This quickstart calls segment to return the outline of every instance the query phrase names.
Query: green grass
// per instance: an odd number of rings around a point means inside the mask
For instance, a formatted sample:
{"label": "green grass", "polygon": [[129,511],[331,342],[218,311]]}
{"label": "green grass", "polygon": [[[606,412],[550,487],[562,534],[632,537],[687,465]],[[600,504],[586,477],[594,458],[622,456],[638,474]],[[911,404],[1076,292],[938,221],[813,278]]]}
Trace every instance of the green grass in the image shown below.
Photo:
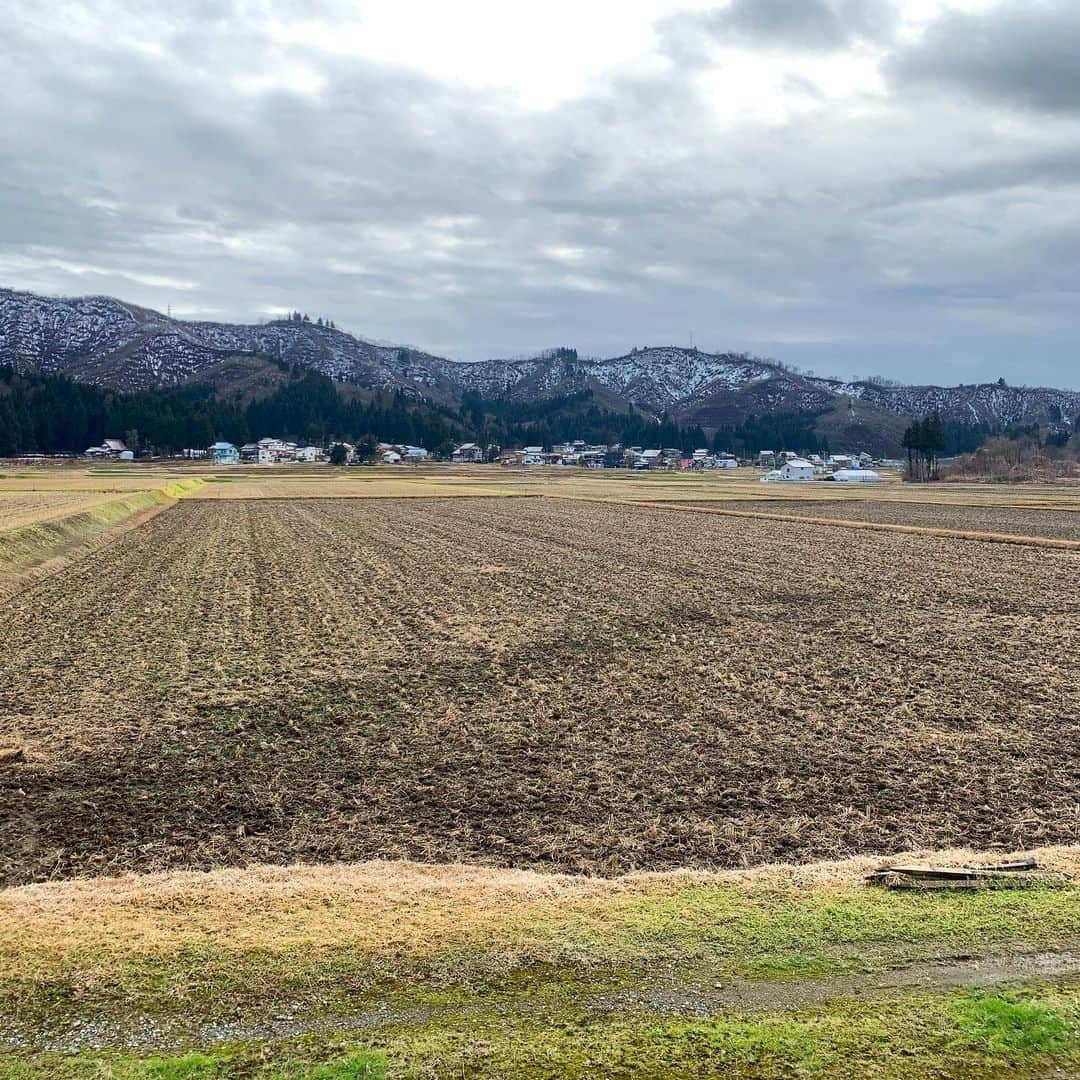
{"label": "green grass", "polygon": [[40,1030],[66,1017],[137,1012],[159,1016],[214,1016],[238,1010],[257,1015],[293,1001],[326,1012],[361,1009],[391,998],[399,1008],[441,1006],[456,993],[470,999],[487,994],[522,999],[549,990],[559,993],[583,982],[605,988],[639,984],[661,967],[694,981],[733,977],[795,980],[883,970],[921,959],[937,959],[1007,948],[1061,948],[1063,942],[1080,940],[1080,890],[1074,886],[1013,891],[911,894],[864,888],[830,892],[760,893],[729,885],[692,885],[665,895],[636,895],[529,908],[481,933],[462,926],[462,939],[398,944],[390,951],[349,943],[350,925],[364,914],[348,906],[316,908],[296,915],[313,920],[309,942],[277,948],[271,932],[263,946],[227,947],[218,937],[118,955],[106,930],[98,943],[55,957],[25,934],[0,942],[0,1013]]}
{"label": "green grass", "polygon": [[958,993],[885,1000],[842,1000],[814,1009],[754,1016],[720,1015],[687,1020],[628,1013],[591,1017],[575,1009],[572,999],[557,1013],[543,1013],[532,1021],[514,1022],[490,1010],[448,1022],[384,1027],[355,1040],[337,1033],[276,1042],[254,1041],[165,1056],[99,1052],[68,1056],[38,1053],[19,1060],[0,1058],[0,1075],[9,1080],[339,1080],[433,1076],[504,1077],[732,1077],[804,1077],[831,1080],[855,1076],[902,1080],[934,1076],[1005,1076],[1070,1075],[1080,1063],[1080,987],[1047,987],[993,994]]}
{"label": "green grass", "polygon": [[[103,1025],[105,1043],[121,1043],[124,1030],[157,1024],[160,1045],[186,1047],[174,1056],[110,1052],[0,1059],[0,1080],[144,1080],[283,1080],[381,1075],[383,1054],[388,1076],[757,1076],[926,1076],[960,1061],[974,1076],[1018,1062],[1035,1076],[1045,1061],[1079,1066],[1080,983],[1022,992],[956,993],[929,988],[874,1000],[836,998],[857,988],[839,977],[931,960],[1067,947],[1080,940],[1080,889],[1071,884],[1012,891],[897,893],[857,885],[817,889],[695,881],[656,882],[620,889],[471,909],[429,928],[422,893],[409,905],[374,908],[345,890],[312,904],[301,893],[282,907],[254,896],[248,916],[213,914],[206,901],[168,908],[167,918],[137,924],[130,942],[107,921],[85,927],[65,949],[16,919],[0,927],[0,1030],[16,1031],[30,1048],[88,1019]],[[680,993],[713,1010],[744,997],[709,993],[717,982],[769,979],[753,989],[761,1012],[696,1017],[681,1004]],[[204,1046],[213,1031],[292,1032],[294,1022],[319,1036]],[[358,928],[390,926],[389,937],[351,936]],[[284,1011],[294,1018],[283,1029],[272,1019]]]}
{"label": "green grass", "polygon": [[270,1044],[249,1043],[222,1048],[209,1052],[187,1053],[173,1057],[161,1056],[139,1057],[115,1053],[76,1056],[65,1058],[52,1054],[38,1055],[20,1062],[0,1060],[0,1076],[7,1080],[35,1080],[46,1077],[68,1080],[235,1080],[380,1080],[386,1076],[386,1058],[381,1052],[356,1050],[338,1056],[331,1050],[324,1050],[331,1058],[320,1063],[317,1048],[314,1057],[300,1049],[275,1047]]}
{"label": "green grass", "polygon": [[1050,1053],[1066,1048],[1071,1037],[1068,1023],[1062,1015],[1040,1003],[1020,1000],[1010,1000],[997,995],[981,995],[962,999],[953,1004],[953,1014],[962,1035],[970,1044],[993,1054],[1015,1054]]}

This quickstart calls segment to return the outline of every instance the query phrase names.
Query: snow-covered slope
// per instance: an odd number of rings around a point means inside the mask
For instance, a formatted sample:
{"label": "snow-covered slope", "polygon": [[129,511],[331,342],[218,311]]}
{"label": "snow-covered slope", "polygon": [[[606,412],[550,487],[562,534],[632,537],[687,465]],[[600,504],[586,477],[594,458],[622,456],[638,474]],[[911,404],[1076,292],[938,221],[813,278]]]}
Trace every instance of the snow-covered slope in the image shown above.
{"label": "snow-covered slope", "polygon": [[1015,387],[994,383],[961,385],[954,387],[892,385],[864,382],[845,382],[823,379],[810,380],[830,393],[861,400],[887,411],[909,416],[925,415],[936,409],[947,419],[974,424],[1005,425],[1049,422],[1072,426],[1080,414],[1080,392],[1048,388]]}
{"label": "snow-covered slope", "polygon": [[104,297],[54,299],[0,289],[0,360],[18,370],[63,373],[82,381],[128,390],[170,386],[191,381],[226,357],[240,355],[258,356],[315,369],[333,378],[380,389],[408,388],[419,393],[439,390],[442,377],[429,362],[437,359],[415,350],[373,344],[336,329],[315,324],[280,321],[256,326],[183,321]]}
{"label": "snow-covered slope", "polygon": [[64,373],[78,380],[130,390],[170,386],[205,378],[231,356],[255,357],[316,370],[335,379],[378,390],[397,390],[441,402],[457,402],[466,391],[527,401],[588,388],[598,391],[598,400],[633,406],[657,416],[666,412],[682,422],[701,424],[706,430],[756,414],[778,411],[827,411],[854,399],[884,414],[919,417],[936,408],[947,419],[996,425],[1037,422],[1072,425],[1080,414],[1080,392],[990,384],[944,388],[883,385],[805,377],[776,364],[739,353],[714,354],[678,347],[645,348],[611,359],[580,359],[567,349],[524,360],[497,359],[474,364],[451,361],[408,347],[379,344],[311,322],[278,321],[256,326],[179,320],[107,297],[55,299],[0,288],[0,362],[24,371]]}

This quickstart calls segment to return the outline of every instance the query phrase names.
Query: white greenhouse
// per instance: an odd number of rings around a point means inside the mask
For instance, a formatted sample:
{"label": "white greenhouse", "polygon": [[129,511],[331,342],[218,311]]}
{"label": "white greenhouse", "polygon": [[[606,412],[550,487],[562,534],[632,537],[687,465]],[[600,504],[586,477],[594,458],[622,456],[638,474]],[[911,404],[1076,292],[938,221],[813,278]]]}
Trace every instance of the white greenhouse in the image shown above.
{"label": "white greenhouse", "polygon": [[837,482],[860,483],[869,483],[878,482],[882,479],[879,474],[873,470],[860,468],[853,468],[849,469],[840,469],[833,473],[832,479]]}

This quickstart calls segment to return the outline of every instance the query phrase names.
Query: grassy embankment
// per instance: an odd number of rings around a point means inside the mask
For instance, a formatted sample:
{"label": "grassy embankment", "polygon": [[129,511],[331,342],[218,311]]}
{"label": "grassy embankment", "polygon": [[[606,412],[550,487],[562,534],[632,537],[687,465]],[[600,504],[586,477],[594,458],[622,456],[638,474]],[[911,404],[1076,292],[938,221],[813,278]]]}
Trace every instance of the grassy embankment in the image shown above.
{"label": "grassy embankment", "polygon": [[[179,1080],[424,1076],[686,1075],[823,1076],[1031,1075],[1080,1068],[1080,986],[1073,947],[1080,939],[1080,886],[1060,883],[1018,891],[914,894],[886,892],[860,884],[869,859],[807,868],[769,868],[747,872],[634,875],[614,880],[396,863],[258,869],[47,884],[0,892],[0,1032],[15,1040],[0,1056],[0,1076]],[[1042,857],[1065,872],[1080,868],[1080,851],[1060,848]],[[1071,962],[1046,965],[1047,953]]]}
{"label": "grassy embankment", "polygon": [[10,578],[104,537],[173,504],[180,498],[196,492],[203,484],[204,480],[192,478],[172,482],[156,488],[128,493],[114,499],[109,492],[102,492],[102,501],[69,514],[23,524],[15,528],[0,531],[0,578]]}

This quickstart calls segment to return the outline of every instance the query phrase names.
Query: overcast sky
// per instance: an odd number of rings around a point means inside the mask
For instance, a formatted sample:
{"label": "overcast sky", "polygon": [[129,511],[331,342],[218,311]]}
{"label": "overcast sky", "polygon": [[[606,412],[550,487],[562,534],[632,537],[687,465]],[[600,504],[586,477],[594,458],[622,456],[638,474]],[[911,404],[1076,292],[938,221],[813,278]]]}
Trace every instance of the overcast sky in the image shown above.
{"label": "overcast sky", "polygon": [[636,345],[680,343],[773,356],[828,375],[883,374],[911,381],[961,382],[992,379],[1080,387],[1080,2],[960,0],[543,0],[261,0],[104,0],[34,4],[0,0],[4,107],[0,111],[0,284],[52,294],[106,293],[185,316],[252,322],[297,307],[367,337],[404,342],[459,359],[517,355],[564,343],[590,354],[613,355]]}

